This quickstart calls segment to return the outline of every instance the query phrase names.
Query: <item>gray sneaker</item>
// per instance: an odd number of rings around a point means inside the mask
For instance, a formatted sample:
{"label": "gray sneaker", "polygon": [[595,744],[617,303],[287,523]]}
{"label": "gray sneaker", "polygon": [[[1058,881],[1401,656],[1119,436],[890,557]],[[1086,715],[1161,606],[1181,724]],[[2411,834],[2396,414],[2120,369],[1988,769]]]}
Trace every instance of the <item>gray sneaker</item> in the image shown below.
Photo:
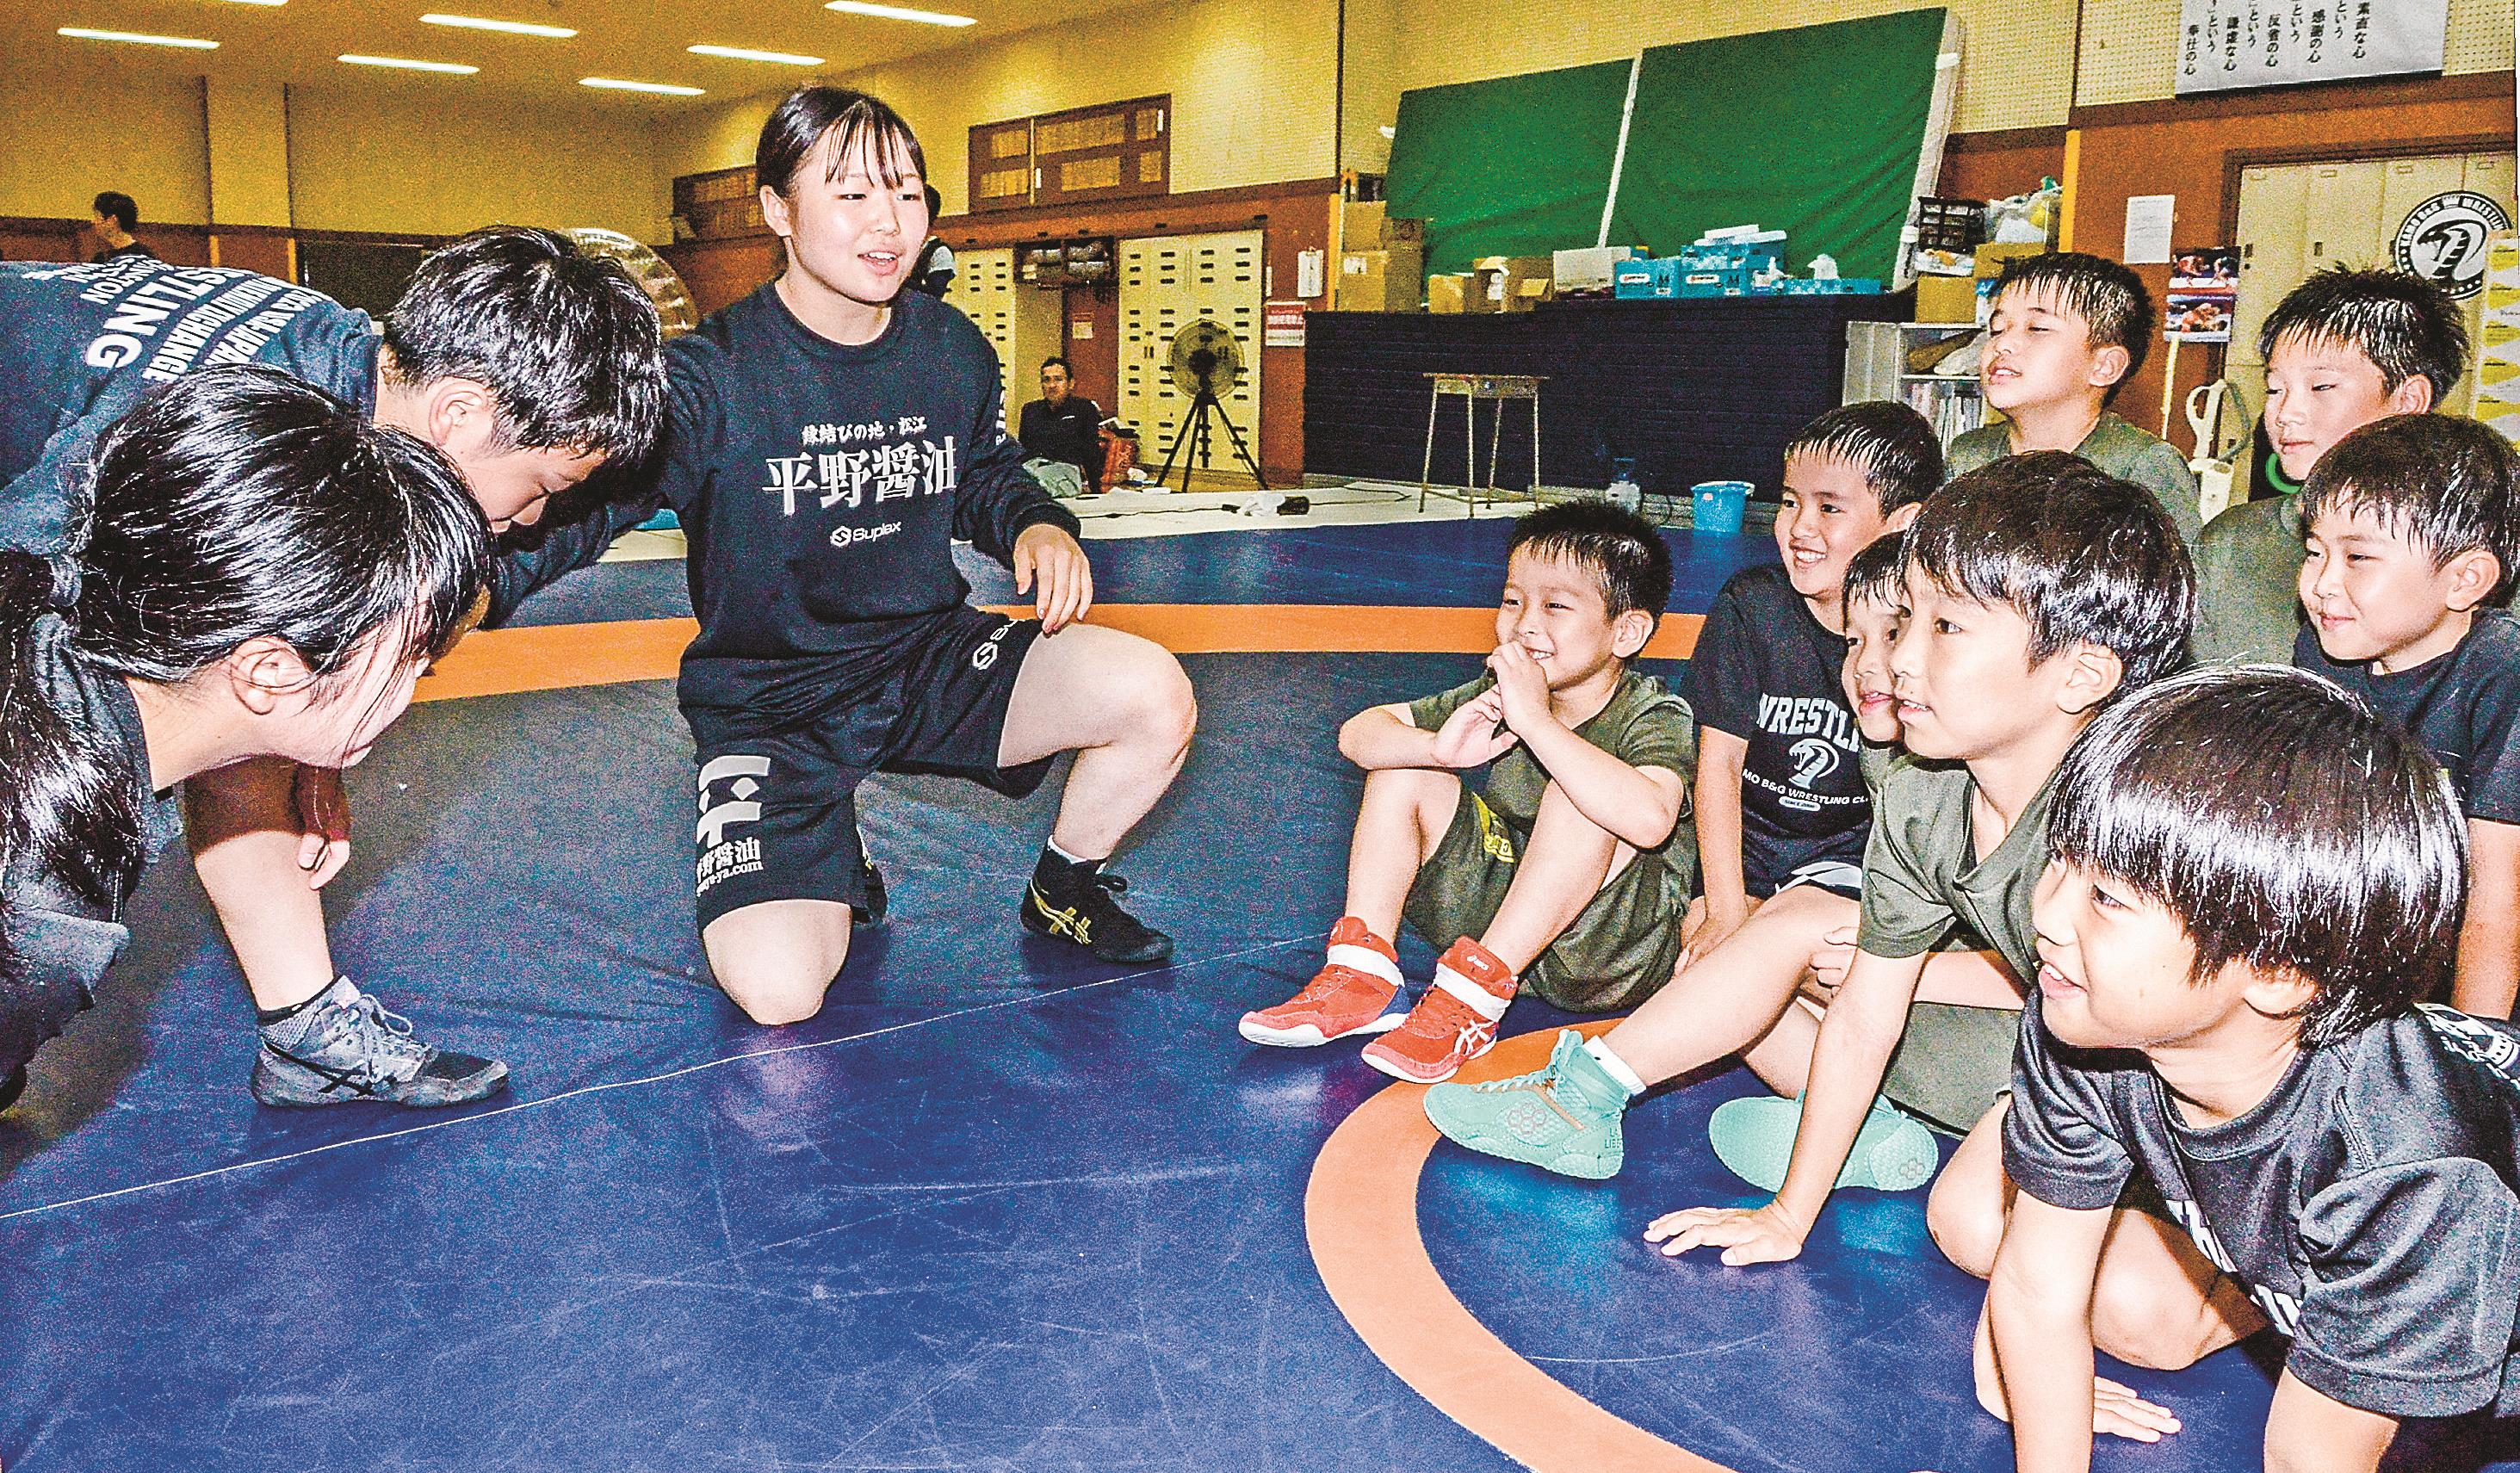
{"label": "gray sneaker", "polygon": [[414,1107],[435,1107],[471,1102],[506,1088],[508,1067],[499,1061],[441,1050],[411,1038],[413,1025],[341,977],[299,1013],[260,1028],[261,1046],[251,1072],[250,1089],[256,1101],[273,1106],[314,1106],[362,1101],[385,1102]]}

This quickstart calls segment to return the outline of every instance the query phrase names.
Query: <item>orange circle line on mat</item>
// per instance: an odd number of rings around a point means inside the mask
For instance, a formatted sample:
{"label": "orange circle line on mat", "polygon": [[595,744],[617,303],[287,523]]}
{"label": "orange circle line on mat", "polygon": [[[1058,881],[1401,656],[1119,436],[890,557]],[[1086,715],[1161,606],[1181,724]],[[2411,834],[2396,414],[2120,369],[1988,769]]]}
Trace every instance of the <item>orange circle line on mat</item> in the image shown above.
{"label": "orange circle line on mat", "polygon": [[[1494,609],[1367,605],[1139,603],[1097,605],[1089,622],[1146,636],[1177,653],[1283,652],[1350,653],[1486,652],[1495,647]],[[420,683],[416,699],[433,700],[671,678],[698,626],[692,619],[654,619],[478,631],[468,637]],[[1688,658],[1703,621],[1698,614],[1667,614],[1642,653],[1645,658]],[[1003,613],[1029,614],[1030,606],[1005,606]]]}
{"label": "orange circle line on mat", "polygon": [[[1729,1473],[1726,1469],[1631,1424],[1591,1403],[1511,1350],[1462,1306],[1427,1255],[1417,1218],[1417,1183],[1437,1136],[1423,1114],[1419,1087],[1396,1085],[1368,1099],[1333,1132],[1317,1158],[1304,1202],[1308,1242],[1325,1286],[1357,1334],[1397,1375],[1444,1413],[1536,1473]],[[1144,635],[1179,653],[1264,652],[1484,652],[1495,647],[1493,609],[1275,604],[1103,604],[1090,622]],[[698,625],[691,619],[656,619],[481,631],[470,636],[421,682],[417,699],[431,700],[672,678]],[[1553,1036],[1544,1032],[1510,1038],[1463,1071],[1463,1082],[1505,1077],[1542,1064]],[[1698,615],[1666,615],[1642,655],[1657,658],[1688,658],[1703,621]]]}
{"label": "orange circle line on mat", "polygon": [[[1437,1135],[1422,1109],[1423,1087],[1397,1084],[1372,1096],[1335,1129],[1318,1156],[1307,1188],[1305,1210],[1308,1243],[1325,1286],[1359,1336],[1402,1380],[1447,1415],[1535,1473],[1729,1473],[1725,1468],[1615,1416],[1552,1377],[1507,1345],[1469,1313],[1442,1278],[1426,1252],[1418,1218],[1418,1185]],[[1461,1073],[1461,1083],[1476,1083],[1526,1072],[1545,1064],[1555,1034],[1546,1030],[1508,1039]],[[1588,1035],[1608,1030],[1609,1021],[1586,1025]]]}

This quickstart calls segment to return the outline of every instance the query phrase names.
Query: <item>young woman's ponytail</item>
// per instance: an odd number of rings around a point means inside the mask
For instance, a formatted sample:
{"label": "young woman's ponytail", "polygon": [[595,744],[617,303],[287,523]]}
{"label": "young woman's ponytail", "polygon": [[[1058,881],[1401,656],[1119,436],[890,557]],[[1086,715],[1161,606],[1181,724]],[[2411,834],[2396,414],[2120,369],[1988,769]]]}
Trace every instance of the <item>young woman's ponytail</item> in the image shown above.
{"label": "young woman's ponytail", "polygon": [[[96,738],[66,719],[48,686],[74,662],[90,674],[180,686],[257,637],[285,641],[319,678],[344,670],[378,638],[401,659],[434,658],[455,641],[485,583],[491,550],[486,520],[454,468],[433,448],[407,433],[372,424],[340,400],[269,369],[227,366],[177,379],[150,395],[101,440],[92,465],[92,495],[69,560],[0,552],[0,844],[12,869],[30,866],[96,905],[118,903],[141,865],[138,802],[149,776],[113,767]],[[16,960],[0,954],[0,979],[17,976]]]}
{"label": "young woman's ponytail", "polygon": [[[115,862],[138,845],[137,813],[130,785],[99,747],[56,706],[49,689],[51,673],[63,667],[71,634],[65,614],[73,605],[80,581],[73,561],[0,550],[0,868],[15,871],[22,862],[34,865],[91,904],[108,905],[116,897],[121,867]],[[7,936],[0,930],[0,973],[16,970]]]}

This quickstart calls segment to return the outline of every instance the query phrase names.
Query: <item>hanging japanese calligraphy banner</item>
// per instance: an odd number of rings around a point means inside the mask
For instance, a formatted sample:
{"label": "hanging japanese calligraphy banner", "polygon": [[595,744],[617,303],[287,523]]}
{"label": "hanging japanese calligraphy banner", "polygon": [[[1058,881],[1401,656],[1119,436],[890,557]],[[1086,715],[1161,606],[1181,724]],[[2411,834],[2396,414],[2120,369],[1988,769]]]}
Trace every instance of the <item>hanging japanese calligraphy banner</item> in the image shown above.
{"label": "hanging japanese calligraphy banner", "polygon": [[2442,72],[2445,63],[2448,0],[2182,0],[2176,90],[2180,95],[2355,78]]}

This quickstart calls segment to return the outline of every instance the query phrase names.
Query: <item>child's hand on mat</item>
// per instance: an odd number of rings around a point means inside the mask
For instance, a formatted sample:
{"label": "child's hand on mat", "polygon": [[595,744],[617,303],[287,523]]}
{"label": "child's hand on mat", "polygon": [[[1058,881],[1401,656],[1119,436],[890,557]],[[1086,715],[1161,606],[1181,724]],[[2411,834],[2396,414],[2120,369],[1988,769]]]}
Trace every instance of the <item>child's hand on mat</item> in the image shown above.
{"label": "child's hand on mat", "polygon": [[1516,643],[1500,646],[1485,663],[1497,682],[1490,692],[1502,696],[1502,715],[1508,726],[1517,733],[1527,734],[1552,718],[1547,675],[1536,659]]}
{"label": "child's hand on mat", "polygon": [[1090,562],[1078,542],[1061,528],[1039,522],[1025,529],[1014,542],[1011,562],[1018,595],[1033,592],[1037,581],[1036,607],[1045,634],[1054,634],[1086,616],[1093,603],[1093,577]]}
{"label": "child's hand on mat", "polygon": [[1757,1209],[1694,1208],[1669,1213],[1651,1222],[1643,1235],[1647,1242],[1660,1244],[1660,1252],[1673,1257],[1698,1247],[1722,1247],[1721,1263],[1732,1267],[1789,1261],[1799,1256],[1808,1230],[1776,1201]]}
{"label": "child's hand on mat", "polygon": [[1517,744],[1519,738],[1506,727],[1502,695],[1494,689],[1460,706],[1436,733],[1432,748],[1433,761],[1448,769],[1466,769],[1484,765]]}
{"label": "child's hand on mat", "polygon": [[310,889],[320,889],[344,867],[350,852],[350,826],[347,805],[339,770],[298,765],[293,780],[293,795],[302,833],[296,862],[307,874]]}

